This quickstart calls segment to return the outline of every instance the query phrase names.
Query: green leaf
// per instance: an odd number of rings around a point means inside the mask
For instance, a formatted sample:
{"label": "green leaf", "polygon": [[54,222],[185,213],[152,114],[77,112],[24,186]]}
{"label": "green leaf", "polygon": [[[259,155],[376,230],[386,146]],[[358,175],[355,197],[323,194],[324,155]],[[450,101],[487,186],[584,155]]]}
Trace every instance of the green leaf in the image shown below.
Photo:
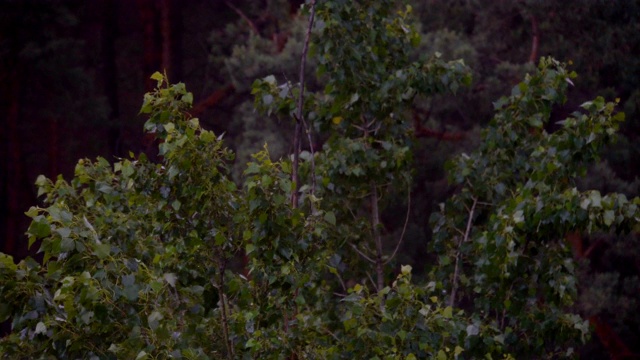
{"label": "green leaf", "polygon": [[452,318],[453,314],[453,310],[451,306],[447,306],[443,311],[442,313],[445,318]]}
{"label": "green leaf", "polygon": [[35,329],[35,334],[45,334],[47,330],[47,329],[46,325],[42,322],[38,322]]}
{"label": "green leaf", "polygon": [[51,227],[44,217],[40,215],[35,219],[31,223],[27,232],[32,235],[38,238],[43,238],[49,236],[51,233]]}
{"label": "green leaf", "polygon": [[136,301],[138,298],[140,289],[139,285],[135,284],[128,286],[125,287],[123,291],[123,295],[130,301]]}
{"label": "green leaf", "polygon": [[254,163],[249,163],[246,170],[245,169],[245,174],[248,175],[255,174],[260,172],[260,168],[258,164]]}
{"label": "green leaf", "polygon": [[189,92],[182,96],[181,100],[186,103],[190,105],[192,105],[193,101],[193,94],[190,92]]}
{"label": "green leaf", "polygon": [[159,323],[164,317],[161,313],[157,311],[153,311],[147,318],[150,329],[154,331],[159,327]]}
{"label": "green leaf", "polygon": [[12,306],[9,304],[1,301],[0,306],[0,322],[3,322],[7,320],[12,314]]}
{"label": "green leaf", "polygon": [[165,273],[163,276],[164,280],[171,286],[174,288],[175,288],[175,284],[177,279],[177,276],[173,273]]}
{"label": "green leaf", "polygon": [[454,350],[454,356],[458,357],[464,350],[463,348],[457,345],[456,346]]}
{"label": "green leaf", "polygon": [[358,325],[357,322],[358,321],[354,318],[351,318],[344,321],[343,324],[345,328],[345,331],[348,331],[354,328]]}
{"label": "green leaf", "polygon": [[401,268],[401,272],[403,275],[407,275],[411,274],[412,268],[412,266],[410,265],[402,265]]}
{"label": "green leaf", "polygon": [[99,257],[97,258],[104,259],[110,255],[111,247],[110,245],[106,243],[101,243],[103,244],[96,244],[94,250],[94,254]]}
{"label": "green leaf", "polygon": [[611,226],[615,219],[615,214],[613,210],[606,210],[603,215],[603,220],[605,225],[607,226]]}
{"label": "green leaf", "polygon": [[274,97],[270,94],[265,94],[264,96],[263,94],[262,100],[265,106],[266,104],[267,106],[272,104],[274,100]]}
{"label": "green leaf", "polygon": [[0,270],[5,269],[7,269],[12,272],[16,270],[17,268],[16,264],[15,264],[12,256],[0,252]]}
{"label": "green leaf", "polygon": [[80,318],[83,323],[87,325],[91,323],[94,316],[94,312],[92,311],[85,311],[81,314]]}
{"label": "green leaf", "polygon": [[162,282],[158,281],[152,281],[149,285],[154,292],[157,292],[161,290],[163,286]]}
{"label": "green leaf", "polygon": [[514,221],[516,224],[521,223],[524,221],[524,214],[522,210],[518,210],[514,213],[513,217]]}
{"label": "green leaf", "polygon": [[336,225],[336,219],[335,214],[331,211],[329,211],[325,213],[324,218],[325,221],[334,226]]}
{"label": "green leaf", "polygon": [[25,215],[32,218],[36,217],[38,215],[39,211],[38,207],[33,206],[32,205],[26,213],[25,211]]}
{"label": "green leaf", "polygon": [[153,73],[150,78],[159,82],[159,83],[163,81],[164,79],[164,75],[157,71]]}
{"label": "green leaf", "polygon": [[590,192],[590,198],[591,206],[596,208],[600,208],[602,207],[601,202],[601,196],[599,191],[595,190]]}
{"label": "green leaf", "polygon": [[71,229],[63,227],[64,228],[60,228],[56,229],[56,231],[61,237],[65,238],[69,237],[71,233]]}
{"label": "green leaf", "polygon": [[63,252],[67,252],[71,251],[75,249],[75,242],[73,239],[69,238],[62,238],[62,240],[60,244],[60,251]]}
{"label": "green leaf", "polygon": [[255,251],[255,246],[252,244],[247,244],[245,247],[245,252],[247,256]]}

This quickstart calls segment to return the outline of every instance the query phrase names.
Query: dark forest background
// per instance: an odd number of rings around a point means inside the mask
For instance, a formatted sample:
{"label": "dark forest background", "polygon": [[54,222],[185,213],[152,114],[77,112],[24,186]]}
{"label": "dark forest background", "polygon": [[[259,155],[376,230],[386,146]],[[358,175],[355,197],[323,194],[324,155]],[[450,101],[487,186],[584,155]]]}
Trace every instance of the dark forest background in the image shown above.
{"label": "dark forest background", "polygon": [[[263,118],[253,111],[250,87],[253,80],[270,74],[296,79],[305,19],[297,17],[301,1],[269,0],[242,1],[238,0],[112,0],[20,1],[0,0],[0,117],[2,121],[0,141],[0,251],[22,258],[30,253],[24,233],[29,223],[24,211],[38,203],[34,181],[38,175],[71,177],[77,159],[84,157],[126,158],[129,151],[155,157],[156,145],[142,134],[143,118],[137,115],[145,92],[155,84],[148,78],[154,71],[165,71],[171,82],[183,81],[194,95],[193,115],[199,117],[203,126],[221,134],[236,153],[237,170],[243,168],[249,155],[267,143],[274,157],[289,153],[290,120]],[[430,238],[429,215],[453,190],[448,187],[443,164],[452,154],[475,147],[480,129],[492,116],[492,101],[505,94],[532,69],[540,56],[550,55],[570,65],[579,75],[569,93],[570,102],[554,110],[553,118],[560,121],[585,101],[601,94],[608,99],[618,98],[627,119],[621,130],[620,141],[606,150],[600,162],[577,185],[638,196],[640,161],[640,0],[553,1],[549,0],[494,1],[410,0],[423,36],[415,55],[439,52],[446,59],[463,58],[474,71],[474,84],[457,96],[417,100],[414,110],[415,145],[415,180],[411,201],[411,215],[400,262],[411,263],[418,274],[433,257],[425,250]],[[597,317],[604,323],[582,352],[590,358],[633,358],[640,353],[639,281],[640,247],[634,237],[614,244],[604,235],[577,234],[572,240],[583,263],[580,309],[586,317]],[[398,199],[382,217],[391,237],[402,229],[407,199]],[[311,58],[309,74],[315,69]]]}

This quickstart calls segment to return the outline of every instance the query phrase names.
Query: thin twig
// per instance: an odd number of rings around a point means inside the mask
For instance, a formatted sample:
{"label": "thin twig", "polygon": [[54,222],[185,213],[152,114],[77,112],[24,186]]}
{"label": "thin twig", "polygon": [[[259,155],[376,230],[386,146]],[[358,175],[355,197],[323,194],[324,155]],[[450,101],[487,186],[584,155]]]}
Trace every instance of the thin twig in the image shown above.
{"label": "thin twig", "polygon": [[247,22],[250,27],[252,31],[255,35],[259,35],[259,32],[256,26],[240,9],[233,5],[230,1],[226,0],[225,0],[225,4],[234,11],[246,22]]}
{"label": "thin twig", "polygon": [[458,248],[456,254],[456,259],[453,279],[452,290],[449,305],[454,306],[455,299],[457,290],[457,285],[459,269],[460,252],[460,248],[462,244],[468,240],[471,228],[474,213],[477,202],[477,198],[473,198],[473,204],[469,212],[469,216],[464,236],[459,240],[458,244]]}
{"label": "thin twig", "polygon": [[380,289],[378,289],[376,284],[373,280],[373,279],[369,273],[370,272],[366,272],[367,276],[369,280],[372,284],[376,290],[377,293]]}
{"label": "thin twig", "polygon": [[370,258],[365,254],[358,249],[355,245],[351,244],[350,244],[353,249],[361,256],[368,261],[374,264],[376,263],[376,261]]}
{"label": "thin twig", "polygon": [[531,50],[529,58],[529,62],[534,63],[537,61],[538,56],[539,42],[540,36],[537,18],[533,15],[531,15],[532,42]]}
{"label": "thin twig", "polygon": [[410,185],[408,189],[407,204],[407,209],[406,216],[402,232],[399,240],[392,254],[389,259],[388,259],[382,264],[385,265],[391,261],[395,256],[399,248],[403,241],[404,236],[405,234],[409,219],[411,202],[411,198]]}
{"label": "thin twig", "polygon": [[327,333],[333,337],[334,339],[340,343],[344,342],[334,334],[334,333],[327,329],[324,329],[326,333]]}
{"label": "thin twig", "polygon": [[382,244],[382,240],[380,230],[380,223],[378,203],[379,199],[376,184],[372,180],[371,185],[371,211],[372,223],[371,223],[373,232],[375,247],[376,245],[376,258],[375,262],[376,266],[377,282],[377,287],[379,292],[383,288],[384,282],[384,277],[382,255],[383,255]]}
{"label": "thin twig", "polygon": [[307,135],[307,139],[309,144],[311,156],[311,175],[310,173],[311,181],[311,195],[315,195],[316,182],[315,167],[315,153],[313,144],[312,140],[311,127],[307,126],[307,124],[304,118],[302,118],[302,123],[304,128]]}
{"label": "thin twig", "polygon": [[228,318],[226,302],[227,301],[226,296],[224,289],[225,286],[224,281],[224,274],[226,266],[223,260],[220,266],[220,273],[219,286],[218,288],[221,306],[221,319],[223,327],[223,334],[225,338],[225,344],[227,348],[227,354],[229,359],[234,359],[234,351],[230,336],[228,325]]}
{"label": "thin twig", "polygon": [[336,273],[335,273],[344,291],[348,290],[342,278],[339,273],[338,269],[336,269]]}
{"label": "thin twig", "polygon": [[453,229],[457,232],[462,236],[463,236],[463,238],[465,233],[461,230],[456,227],[454,228]]}
{"label": "thin twig", "polygon": [[292,168],[292,179],[295,183],[294,195],[292,193],[292,204],[294,208],[297,207],[298,191],[299,187],[299,176],[298,172],[300,145],[300,133],[303,125],[305,127],[311,151],[311,194],[315,194],[315,169],[314,152],[309,129],[306,124],[303,113],[305,82],[305,75],[306,59],[309,46],[310,37],[315,15],[315,0],[311,1],[311,8],[308,27],[305,35],[305,39],[301,56],[301,60],[299,76],[300,91],[298,101],[296,115],[296,124],[294,136],[294,162]]}

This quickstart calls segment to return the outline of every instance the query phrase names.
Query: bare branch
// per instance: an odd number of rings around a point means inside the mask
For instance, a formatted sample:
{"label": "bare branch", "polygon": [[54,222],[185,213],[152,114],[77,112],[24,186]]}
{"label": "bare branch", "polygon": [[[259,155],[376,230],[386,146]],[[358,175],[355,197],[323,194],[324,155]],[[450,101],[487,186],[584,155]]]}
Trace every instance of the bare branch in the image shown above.
{"label": "bare branch", "polygon": [[366,272],[367,276],[369,280],[372,284],[373,286],[376,290],[376,292],[380,290],[382,289],[378,289],[376,284],[373,280],[370,274],[368,273],[370,272]]}
{"label": "bare branch", "polygon": [[336,268],[336,272],[335,273],[340,283],[342,288],[343,288],[343,291],[347,291],[347,289],[346,285],[343,280],[339,273],[339,272]]}
{"label": "bare branch", "polygon": [[223,328],[223,334],[225,338],[225,345],[227,349],[227,356],[230,360],[234,358],[234,348],[232,343],[228,326],[228,318],[229,316],[227,308],[227,299],[226,294],[224,289],[225,287],[224,274],[226,266],[224,260],[220,265],[220,270],[219,268],[220,276],[219,281],[217,285],[220,300],[221,308],[220,315]]}
{"label": "bare branch", "polygon": [[259,35],[259,32],[256,26],[253,21],[248,18],[240,9],[233,5],[230,1],[226,0],[225,0],[225,4],[239,15],[250,27],[252,31],[255,35]]}
{"label": "bare branch", "polygon": [[368,261],[374,264],[376,263],[376,261],[370,258],[365,254],[358,249],[355,245],[351,244],[350,244],[353,249],[361,256]]}
{"label": "bare branch", "polygon": [[311,8],[308,27],[305,35],[305,39],[301,56],[301,60],[299,76],[300,91],[296,111],[296,122],[293,145],[294,149],[294,159],[292,167],[292,180],[295,184],[291,199],[293,208],[297,208],[298,192],[300,187],[298,170],[299,166],[299,158],[302,126],[305,127],[311,151],[311,180],[312,184],[311,189],[313,195],[315,191],[315,169],[314,152],[309,129],[304,118],[303,110],[304,100],[306,59],[308,50],[311,32],[313,25],[315,13],[315,0],[311,1]]}
{"label": "bare branch", "polygon": [[461,237],[458,243],[458,249],[456,255],[456,259],[453,279],[452,282],[452,290],[450,299],[449,303],[450,307],[455,305],[455,300],[457,289],[458,276],[459,272],[460,249],[461,245],[468,240],[470,233],[474,214],[475,208],[477,204],[477,198],[473,198],[473,204],[469,212],[469,215],[465,232],[463,237]]}
{"label": "bare branch", "polygon": [[400,238],[392,254],[383,264],[384,265],[385,265],[391,261],[395,256],[401,245],[405,234],[409,219],[411,202],[411,197],[410,186],[408,190],[407,203],[407,209],[406,216],[402,232],[400,236]]}
{"label": "bare branch", "polygon": [[376,259],[375,259],[377,279],[377,287],[379,292],[384,286],[384,277],[382,257],[383,253],[382,246],[382,240],[380,232],[380,222],[378,204],[379,198],[375,182],[372,181],[371,186],[371,223],[373,232],[375,247],[376,245]]}
{"label": "bare branch", "polygon": [[212,93],[206,98],[195,105],[193,107],[189,113],[193,116],[196,117],[203,113],[207,109],[215,106],[221,102],[224,98],[235,90],[234,86],[231,83],[217,90]]}

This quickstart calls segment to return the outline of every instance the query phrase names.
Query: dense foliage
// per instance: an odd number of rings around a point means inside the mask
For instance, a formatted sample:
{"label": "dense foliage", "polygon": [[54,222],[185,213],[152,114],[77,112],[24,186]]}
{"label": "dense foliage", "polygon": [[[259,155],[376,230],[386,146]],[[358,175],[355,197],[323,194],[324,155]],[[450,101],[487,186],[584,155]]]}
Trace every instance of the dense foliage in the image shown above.
{"label": "dense foliage", "polygon": [[[613,138],[624,116],[601,97],[585,103],[554,132],[546,131],[553,107],[566,101],[566,92],[577,76],[556,60],[545,58],[511,92],[494,103],[494,114],[474,152],[455,157],[447,167],[457,192],[432,217],[434,236],[432,252],[438,261],[419,284],[412,282],[412,266],[394,266],[395,251],[384,245],[381,211],[411,188],[415,136],[409,104],[422,99],[453,94],[471,83],[470,70],[463,61],[445,61],[437,54],[416,59],[411,54],[421,41],[410,19],[412,7],[398,7],[392,0],[372,1],[324,1],[306,8],[316,21],[312,47],[320,85],[306,92],[304,78],[276,80],[277,75],[255,80],[252,89],[258,110],[279,116],[308,134],[308,152],[294,146],[291,156],[273,161],[267,148],[253,155],[238,186],[228,165],[233,156],[221,137],[205,129],[188,113],[194,99],[183,83],[171,84],[163,74],[155,73],[156,89],[146,95],[140,112],[148,117],[144,130],[159,140],[159,162],[133,154],[112,164],[103,158],[78,160],[73,180],[38,178],[36,184],[44,206],[30,208],[29,245],[39,245],[42,261],[29,258],[16,264],[11,257],[0,253],[0,320],[12,320],[12,333],[0,341],[0,350],[6,358],[345,358],[409,359],[424,358],[551,358],[575,356],[574,347],[589,336],[589,323],[572,309],[578,293],[576,266],[566,235],[572,232],[629,232],[638,224],[638,199],[576,188],[575,181]],[[313,137],[322,139],[323,147],[314,150]],[[391,248],[403,241],[403,230]]]}

